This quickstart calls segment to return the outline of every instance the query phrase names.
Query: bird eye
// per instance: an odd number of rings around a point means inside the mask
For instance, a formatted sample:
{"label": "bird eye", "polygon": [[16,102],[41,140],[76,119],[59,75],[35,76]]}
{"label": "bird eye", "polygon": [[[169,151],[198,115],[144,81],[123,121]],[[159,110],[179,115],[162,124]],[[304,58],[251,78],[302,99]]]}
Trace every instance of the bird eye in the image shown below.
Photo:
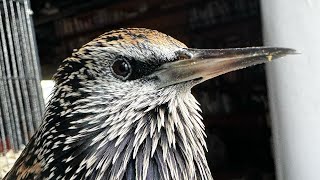
{"label": "bird eye", "polygon": [[132,70],[131,66],[129,62],[125,60],[118,60],[114,61],[111,67],[112,71],[116,77],[122,80],[126,80],[131,74]]}

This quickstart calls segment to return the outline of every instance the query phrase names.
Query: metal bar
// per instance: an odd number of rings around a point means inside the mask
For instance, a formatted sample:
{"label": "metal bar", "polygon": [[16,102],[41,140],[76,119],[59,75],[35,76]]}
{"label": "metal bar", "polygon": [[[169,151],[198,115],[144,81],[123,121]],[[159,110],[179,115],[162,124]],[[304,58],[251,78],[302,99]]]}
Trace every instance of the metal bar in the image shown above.
{"label": "metal bar", "polygon": [[44,111],[44,102],[42,96],[42,90],[40,84],[39,58],[37,54],[37,47],[35,41],[35,35],[31,16],[32,12],[29,6],[30,2],[26,0],[3,0],[0,4],[0,36],[1,40],[0,45],[0,119],[0,142],[2,145],[4,151],[8,151],[8,149],[12,149],[16,151],[22,149],[22,144],[26,144],[31,136],[35,131],[35,127],[39,127],[42,114]]}
{"label": "metal bar", "polygon": [[[11,99],[14,100],[13,107],[13,111],[16,116],[14,119],[11,119],[11,124],[14,134],[14,150],[20,149],[18,148],[19,144],[22,144],[21,134],[18,133],[20,133],[19,128],[20,130],[19,118],[20,120],[19,116],[18,111],[19,113],[18,107],[20,107],[21,99],[22,98],[20,92],[19,94],[20,86],[19,80],[15,80],[13,81],[14,87],[9,90],[13,91],[16,90],[16,93],[13,92],[11,95]],[[6,31],[8,44],[10,56],[11,63],[10,62],[6,65],[9,66],[11,65],[11,72],[9,73],[13,73],[13,77],[17,77],[17,72],[16,61],[12,37],[10,22],[9,13],[7,4],[6,0],[3,0],[4,9],[5,21]],[[18,98],[16,100],[15,96],[16,97]],[[18,104],[17,106],[17,102],[18,100]]]}
{"label": "metal bar", "polygon": [[[5,131],[4,126],[4,122],[2,118],[1,119],[0,128],[0,145],[2,145],[2,153],[0,150],[0,154],[1,153],[5,154],[8,150],[6,139]],[[1,107],[0,108],[0,117],[3,117],[2,116],[2,111],[3,111]]]}
{"label": "metal bar", "polygon": [[32,121],[33,121],[32,117],[31,100],[28,98],[32,97],[28,91],[28,84],[29,81],[31,82],[30,84],[32,84],[34,78],[30,75],[29,67],[30,67],[29,59],[28,55],[28,51],[27,42],[25,34],[25,30],[23,22],[22,12],[21,10],[20,3],[18,3],[16,4],[17,8],[17,11],[19,23],[20,35],[21,35],[22,47],[21,51],[23,52],[22,55],[23,55],[24,69],[26,81],[26,86],[24,90],[28,92],[28,97],[26,97],[26,101],[27,107],[26,105],[27,127],[29,135],[28,137],[34,133],[34,127]]}
{"label": "metal bar", "polygon": [[[9,99],[8,98],[8,102],[5,97],[10,97],[10,94],[12,94],[13,85],[12,84],[12,80],[9,79],[8,81],[4,81],[4,86],[1,86],[0,87],[3,87],[4,90],[0,91],[0,96],[5,98],[1,98],[1,105],[6,109],[3,111],[8,113],[4,113],[3,118],[4,116],[4,124],[6,128],[7,132],[7,137],[9,140],[9,144],[12,145],[14,144],[13,130],[10,124],[10,119],[16,118],[18,116],[11,110],[13,109],[8,107],[13,107],[15,100],[13,100],[12,105]],[[3,57],[4,57],[2,62],[1,60],[1,66],[4,68],[0,70],[2,70],[4,75],[5,73],[9,71],[8,75],[10,78],[11,74],[10,70],[7,66],[9,63],[9,59],[6,42],[5,33],[3,23],[2,16],[0,15],[0,32],[2,47]],[[0,9],[0,14],[3,12]]]}
{"label": "metal bar", "polygon": [[27,79],[31,80],[35,80],[35,78],[29,77],[31,78],[19,76],[15,77],[11,77],[3,76],[4,77],[0,77],[1,80],[8,80],[9,79],[14,80],[18,79],[19,80],[27,80]]}
{"label": "metal bar", "polygon": [[[0,100],[1,104],[0,109],[0,116],[1,120],[0,127],[0,131],[1,141],[0,141],[3,146],[3,153],[6,153],[8,150],[8,148],[6,140],[6,133],[4,125],[6,124],[6,120],[7,121],[10,119],[9,114],[10,113],[6,110],[7,108],[6,96],[5,85],[6,87],[5,82],[4,80],[0,80]],[[2,46],[0,43],[0,58],[1,56],[0,63],[0,77],[2,77],[4,71],[2,67],[4,67],[3,64],[3,60],[4,58],[2,50]],[[2,27],[2,26],[0,27],[1,29]],[[0,12],[1,14],[1,10]],[[3,112],[5,113],[2,113]]]}
{"label": "metal bar", "polygon": [[30,52],[32,52],[33,67],[34,69],[36,81],[37,92],[40,97],[38,95],[38,99],[40,107],[40,116],[38,116],[37,122],[38,124],[37,125],[39,126],[41,121],[40,120],[44,111],[45,106],[44,104],[44,100],[41,95],[42,95],[42,89],[40,83],[41,79],[40,70],[39,58],[37,53],[38,51],[36,43],[35,34],[33,26],[33,21],[31,17],[32,12],[33,13],[29,5],[30,3],[30,1],[29,0],[25,0],[24,3],[26,10],[26,14],[28,29],[30,40],[31,47],[35,49],[34,50]]}
{"label": "metal bar", "polygon": [[[26,121],[30,121],[33,119],[29,119],[26,117],[27,111],[31,108],[27,108],[29,107],[29,100],[26,82],[25,78],[17,78],[20,83],[21,87],[21,90],[20,87],[17,90],[18,98],[20,106],[20,113],[21,117],[20,121],[16,122],[17,123],[22,125],[22,128],[19,128],[18,131],[21,137],[21,130],[23,131],[23,135],[22,137],[24,141],[23,145],[24,144],[29,141],[28,140],[28,134],[26,126]],[[18,70],[16,78],[17,77],[25,77],[23,66],[22,58],[22,54],[19,39],[17,19],[15,13],[13,1],[8,2],[10,6],[10,10],[12,18],[12,26],[13,38],[14,46],[16,54],[17,64]],[[22,146],[22,142],[18,145]],[[15,2],[15,4],[18,3],[19,5],[19,2]],[[29,112],[31,113],[31,109]],[[18,148],[21,149],[21,147]]]}
{"label": "metal bar", "polygon": [[27,85],[30,97],[30,102],[32,113],[32,121],[27,122],[29,128],[31,132],[29,133],[33,134],[35,130],[34,131],[35,123],[32,122],[37,118],[36,113],[37,110],[34,108],[37,108],[37,105],[34,101],[37,95],[36,96],[35,84],[34,86],[35,81],[32,79],[30,78],[34,78],[34,73],[33,73],[31,68],[29,68],[33,65],[31,63],[32,59],[31,50],[27,30],[26,20],[24,11],[26,10],[24,8],[22,4],[22,6],[20,6],[21,20],[22,28],[23,46],[25,58],[24,59],[25,65],[25,69],[27,80]]}
{"label": "metal bar", "polygon": [[[31,92],[33,96],[32,100],[34,100],[32,104],[33,106],[34,117],[33,122],[35,127],[39,127],[41,120],[44,103],[42,98],[42,94],[40,84],[37,82],[40,82],[40,76],[38,71],[36,70],[39,68],[37,62],[38,62],[36,53],[36,49],[30,49],[30,56],[31,54],[30,63],[31,67],[30,69],[30,73],[35,77],[36,81],[33,81],[32,91]],[[21,6],[24,11],[22,11],[24,15],[25,20],[26,34],[27,32],[26,37],[28,37],[28,39],[27,43],[29,44],[28,48],[34,48],[36,47],[34,41],[33,33],[31,29],[32,26],[30,18],[30,11],[31,11],[28,6],[28,2],[25,0],[24,2],[24,6]]]}

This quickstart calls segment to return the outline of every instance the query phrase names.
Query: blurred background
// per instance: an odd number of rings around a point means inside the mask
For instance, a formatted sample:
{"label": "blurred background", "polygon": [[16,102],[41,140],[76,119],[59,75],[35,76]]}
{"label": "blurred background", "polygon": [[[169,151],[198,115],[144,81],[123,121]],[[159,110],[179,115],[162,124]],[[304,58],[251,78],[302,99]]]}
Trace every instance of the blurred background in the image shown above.
{"label": "blurred background", "polygon": [[[31,58],[35,61],[31,64],[33,68],[33,76],[27,79],[25,88],[31,93],[37,92],[30,97],[30,102],[37,101],[38,107],[43,107],[43,99],[36,99],[42,93],[46,101],[54,84],[51,78],[56,71],[60,63],[74,51],[97,36],[107,31],[119,28],[132,27],[141,27],[154,29],[167,34],[183,42],[189,47],[202,48],[224,48],[254,46],[263,46],[261,5],[259,0],[129,0],[34,0],[30,2],[25,0],[2,0],[1,5],[2,50],[6,46],[10,47],[10,37],[5,35],[10,31],[6,24],[14,28],[13,22],[15,14],[20,21],[29,25],[25,27],[22,23],[17,36],[23,37],[24,28],[29,28],[26,35],[31,49],[24,52],[35,51]],[[276,179],[271,128],[269,105],[264,64],[255,67],[229,73],[206,82],[194,88],[193,93],[200,103],[203,111],[204,122],[206,126],[208,149],[207,158],[215,180],[271,180]],[[14,130],[6,130],[7,125],[1,129],[0,154],[4,154],[12,149],[17,152],[24,147],[34,130],[26,125],[25,131],[30,132],[23,134],[20,143],[6,138]],[[4,105],[8,105],[10,100],[3,102],[1,110],[2,124],[6,124],[5,110]],[[40,120],[35,116],[30,127],[37,128]],[[42,113],[42,108],[31,107],[30,113]],[[41,87],[32,91],[33,83],[38,85],[41,78]],[[23,100],[21,104],[24,108],[28,107],[28,101]],[[17,116],[23,112],[23,108],[19,110],[19,100],[17,109]],[[11,63],[3,64],[3,66],[14,68]],[[17,90],[24,85],[23,81],[16,89]],[[16,126],[25,120],[14,122]],[[1,161],[2,164],[8,163],[8,159]],[[3,53],[1,58],[9,60]],[[3,67],[3,74],[8,73]],[[3,80],[12,78],[6,76]]]}

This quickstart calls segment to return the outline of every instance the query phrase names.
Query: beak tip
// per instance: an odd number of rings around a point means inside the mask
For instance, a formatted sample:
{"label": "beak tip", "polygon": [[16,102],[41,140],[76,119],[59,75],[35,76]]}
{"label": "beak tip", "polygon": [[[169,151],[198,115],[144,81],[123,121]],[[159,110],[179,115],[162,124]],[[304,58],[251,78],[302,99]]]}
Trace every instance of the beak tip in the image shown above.
{"label": "beak tip", "polygon": [[266,57],[268,61],[269,61],[283,57],[289,55],[291,55],[302,54],[294,49],[289,48],[285,48],[277,47],[279,48],[274,48],[274,49],[273,53],[272,51],[268,53]]}
{"label": "beak tip", "polygon": [[280,53],[282,54],[289,55],[301,54],[302,53],[294,49],[290,48],[278,48],[280,49]]}
{"label": "beak tip", "polygon": [[300,54],[302,53],[294,49],[290,49],[288,48],[287,54],[292,54],[292,55],[296,54]]}

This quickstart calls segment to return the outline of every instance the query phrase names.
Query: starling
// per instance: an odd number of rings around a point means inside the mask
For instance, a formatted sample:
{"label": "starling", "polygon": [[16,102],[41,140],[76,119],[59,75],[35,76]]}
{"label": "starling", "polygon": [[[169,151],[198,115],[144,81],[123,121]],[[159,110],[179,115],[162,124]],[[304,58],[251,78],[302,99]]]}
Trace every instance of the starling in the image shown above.
{"label": "starling", "polygon": [[227,49],[199,49],[189,48],[174,38],[154,30],[139,28],[132,28],[110,31],[89,42],[73,53],[71,57],[64,60],[53,77],[56,84],[52,93],[52,97],[47,106],[42,124],[22,153],[11,170],[4,179],[63,179],[67,180],[80,179],[109,179],[114,180],[129,179],[146,180],[196,179],[209,180],[213,179],[205,156],[206,146],[204,128],[198,103],[191,93],[191,88],[197,84],[225,73],[269,61],[296,52],[292,49],[260,47]]}

